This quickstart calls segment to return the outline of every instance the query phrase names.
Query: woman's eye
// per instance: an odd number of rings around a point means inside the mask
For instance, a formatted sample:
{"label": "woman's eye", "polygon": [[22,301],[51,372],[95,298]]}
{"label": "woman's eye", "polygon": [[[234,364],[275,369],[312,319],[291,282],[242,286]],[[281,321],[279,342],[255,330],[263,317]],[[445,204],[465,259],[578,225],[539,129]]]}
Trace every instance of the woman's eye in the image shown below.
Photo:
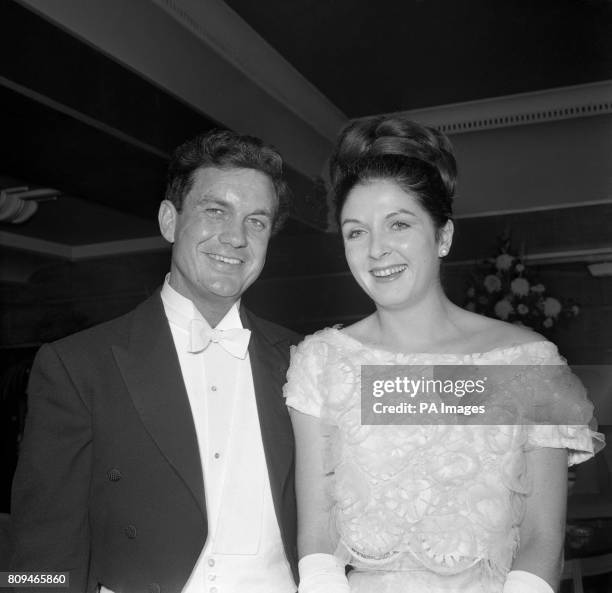
{"label": "woman's eye", "polygon": [[411,225],[410,224],[403,221],[394,221],[390,227],[394,230],[404,230],[411,227]]}
{"label": "woman's eye", "polygon": [[346,234],[347,239],[353,239],[357,238],[363,234],[365,232],[361,229],[353,229],[355,230],[351,230]]}

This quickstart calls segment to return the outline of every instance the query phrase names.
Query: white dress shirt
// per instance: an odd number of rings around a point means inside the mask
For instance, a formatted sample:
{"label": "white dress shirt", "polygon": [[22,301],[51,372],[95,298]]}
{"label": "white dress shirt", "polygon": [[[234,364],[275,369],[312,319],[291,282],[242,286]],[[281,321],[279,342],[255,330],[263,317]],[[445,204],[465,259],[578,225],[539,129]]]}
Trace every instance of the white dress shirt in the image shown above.
{"label": "white dress shirt", "polygon": [[[168,276],[161,292],[164,309],[169,322],[193,416],[203,471],[208,523],[208,539],[182,593],[294,593],[296,589],[289,564],[286,558],[274,509],[259,423],[249,356],[239,359],[225,351],[220,344],[212,342],[202,351],[195,353],[189,352],[191,319],[204,319],[191,301],[178,293],[168,284]],[[224,330],[242,327],[237,302],[214,329]]]}

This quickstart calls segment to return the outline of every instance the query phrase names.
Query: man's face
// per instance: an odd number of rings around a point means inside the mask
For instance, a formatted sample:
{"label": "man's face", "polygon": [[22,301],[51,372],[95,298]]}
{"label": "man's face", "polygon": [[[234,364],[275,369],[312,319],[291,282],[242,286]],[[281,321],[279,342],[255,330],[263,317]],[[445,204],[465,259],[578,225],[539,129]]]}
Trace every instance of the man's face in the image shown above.
{"label": "man's face", "polygon": [[161,202],[159,219],[162,235],[173,244],[170,284],[179,293],[207,309],[228,309],[258,277],[264,265],[277,199],[273,184],[269,177],[257,170],[240,168],[222,169],[208,167],[195,171],[193,187],[185,198],[181,211],[177,212],[173,204],[168,201]]}

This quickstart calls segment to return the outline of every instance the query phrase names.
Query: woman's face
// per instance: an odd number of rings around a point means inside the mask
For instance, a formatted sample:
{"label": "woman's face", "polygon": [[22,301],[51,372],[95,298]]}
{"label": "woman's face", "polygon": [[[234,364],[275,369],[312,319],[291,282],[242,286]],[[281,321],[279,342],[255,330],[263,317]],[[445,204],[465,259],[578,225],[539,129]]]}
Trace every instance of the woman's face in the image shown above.
{"label": "woman's face", "polygon": [[364,291],[382,308],[401,309],[417,302],[439,284],[439,258],[441,249],[448,250],[452,236],[452,223],[448,224],[442,232],[440,242],[436,238],[436,230],[430,216],[413,194],[407,193],[392,180],[374,180],[355,186],[349,193],[342,209],[340,221],[346,256],[351,272]]}

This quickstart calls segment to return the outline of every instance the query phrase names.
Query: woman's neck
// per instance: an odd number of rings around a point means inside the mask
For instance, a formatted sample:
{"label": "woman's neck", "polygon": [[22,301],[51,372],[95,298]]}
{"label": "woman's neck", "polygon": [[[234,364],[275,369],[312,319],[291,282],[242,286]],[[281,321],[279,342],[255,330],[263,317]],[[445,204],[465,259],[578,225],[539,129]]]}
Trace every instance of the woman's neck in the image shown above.
{"label": "woman's neck", "polygon": [[390,309],[378,308],[372,319],[374,325],[373,330],[377,333],[378,341],[387,348],[394,351],[415,352],[422,352],[437,351],[440,343],[447,343],[460,337],[460,330],[454,322],[452,312],[457,308],[447,298],[440,287],[426,297],[408,307],[401,309]]}

